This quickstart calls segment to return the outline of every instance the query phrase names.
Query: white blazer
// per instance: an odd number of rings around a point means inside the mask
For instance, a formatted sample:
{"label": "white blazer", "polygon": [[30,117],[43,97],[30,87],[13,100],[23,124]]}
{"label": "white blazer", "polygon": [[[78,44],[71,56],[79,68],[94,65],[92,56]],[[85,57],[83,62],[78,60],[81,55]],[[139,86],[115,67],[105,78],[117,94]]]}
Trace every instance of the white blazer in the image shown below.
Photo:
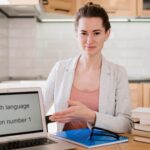
{"label": "white blazer", "polygon": [[[129,96],[128,79],[127,74],[124,68],[108,61],[103,57],[102,58],[102,66],[100,79],[99,98],[99,104],[98,108],[99,112],[96,113],[96,119],[95,126],[110,130],[119,133],[123,133],[129,131],[131,127],[130,112],[130,100]],[[67,100],[69,100],[71,90],[74,77],[74,74],[76,66],[79,56],[72,59],[63,60],[56,63],[49,75],[46,83],[44,91],[45,91],[44,97],[45,111],[46,109],[46,113],[54,102],[55,112],[61,111],[68,107],[67,102]],[[57,124],[57,125],[59,131],[63,130],[64,124],[60,123]]]}

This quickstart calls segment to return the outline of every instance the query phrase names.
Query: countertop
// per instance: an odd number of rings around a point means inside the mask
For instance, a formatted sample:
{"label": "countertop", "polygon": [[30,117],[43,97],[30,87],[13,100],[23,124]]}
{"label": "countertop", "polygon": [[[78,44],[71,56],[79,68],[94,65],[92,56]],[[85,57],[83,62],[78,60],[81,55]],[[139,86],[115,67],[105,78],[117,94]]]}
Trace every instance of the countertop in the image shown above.
{"label": "countertop", "polygon": [[129,83],[137,83],[150,82],[150,79],[129,79]]}
{"label": "countertop", "polygon": [[22,80],[18,81],[20,80],[15,81],[11,80],[12,81],[7,80],[9,81],[4,81],[0,83],[0,88],[10,88],[25,87],[42,87],[44,84],[46,80]]}

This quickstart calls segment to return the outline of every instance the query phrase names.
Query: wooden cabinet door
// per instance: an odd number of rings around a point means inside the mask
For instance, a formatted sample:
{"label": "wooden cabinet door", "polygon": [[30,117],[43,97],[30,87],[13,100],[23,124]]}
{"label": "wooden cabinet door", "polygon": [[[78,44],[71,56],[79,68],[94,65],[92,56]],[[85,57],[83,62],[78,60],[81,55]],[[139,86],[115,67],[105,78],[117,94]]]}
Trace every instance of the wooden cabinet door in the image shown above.
{"label": "wooden cabinet door", "polygon": [[76,5],[76,1],[74,0],[47,0],[43,1],[43,6],[45,11],[48,12],[53,12],[63,14],[73,15],[75,12]]}
{"label": "wooden cabinet door", "polygon": [[110,16],[136,16],[136,0],[77,0],[77,9],[88,2],[92,2],[91,1],[94,3],[100,4],[101,6],[105,8],[109,15]]}
{"label": "wooden cabinet door", "polygon": [[137,107],[142,107],[143,105],[143,101],[142,103],[143,98],[142,93],[142,83],[130,83],[129,86],[130,91],[131,105],[132,110],[133,109]]}
{"label": "wooden cabinet door", "polygon": [[150,107],[150,83],[144,83],[143,86],[143,106],[146,107]]}
{"label": "wooden cabinet door", "polygon": [[137,0],[137,9],[138,7],[137,11],[138,9],[137,15],[139,16],[143,16],[147,17],[145,16],[150,17],[150,0]]}

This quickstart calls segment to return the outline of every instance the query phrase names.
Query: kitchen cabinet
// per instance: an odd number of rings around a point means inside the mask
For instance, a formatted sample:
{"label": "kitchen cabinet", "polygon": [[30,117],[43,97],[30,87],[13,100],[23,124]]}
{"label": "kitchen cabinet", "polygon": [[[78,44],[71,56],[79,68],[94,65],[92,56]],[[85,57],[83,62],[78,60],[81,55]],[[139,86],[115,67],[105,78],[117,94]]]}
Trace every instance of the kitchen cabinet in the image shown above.
{"label": "kitchen cabinet", "polygon": [[75,13],[76,5],[76,0],[43,0],[43,7],[46,12],[53,12],[62,14],[73,15]]}
{"label": "kitchen cabinet", "polygon": [[77,0],[77,9],[81,6],[88,2],[92,2],[91,1],[95,3],[99,4],[103,7],[105,8],[109,15],[110,16],[136,16],[136,0]]}
{"label": "kitchen cabinet", "polygon": [[138,12],[137,10],[137,16],[142,17],[150,17],[150,0],[137,0],[137,8]]}
{"label": "kitchen cabinet", "polygon": [[130,83],[129,86],[130,91],[131,105],[132,110],[133,109],[137,107],[142,107],[143,105],[143,84],[141,83]]}
{"label": "kitchen cabinet", "polygon": [[133,109],[137,107],[150,107],[150,83],[140,82],[142,83],[130,83],[129,86],[130,92],[131,104],[131,108]]}
{"label": "kitchen cabinet", "polygon": [[146,107],[150,107],[150,83],[144,83],[143,86],[143,106]]}
{"label": "kitchen cabinet", "polygon": [[[92,2],[100,5],[105,8],[105,9],[108,13],[110,17],[146,17],[150,17],[150,0],[42,0],[43,4],[43,7],[46,12],[53,12],[57,13],[70,15],[74,15],[77,10],[82,6],[88,2]],[[19,1],[17,0],[11,0],[12,2],[15,1]],[[36,0],[31,0],[34,1],[38,1]]]}

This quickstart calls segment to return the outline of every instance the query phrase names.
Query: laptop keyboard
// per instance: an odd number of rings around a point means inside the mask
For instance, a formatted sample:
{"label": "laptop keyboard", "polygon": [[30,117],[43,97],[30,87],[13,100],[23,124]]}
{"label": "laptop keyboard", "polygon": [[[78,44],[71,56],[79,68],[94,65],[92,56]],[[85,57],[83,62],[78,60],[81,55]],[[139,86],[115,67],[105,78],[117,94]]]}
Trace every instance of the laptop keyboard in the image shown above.
{"label": "laptop keyboard", "polygon": [[55,141],[45,138],[40,138],[38,139],[33,139],[22,141],[15,141],[2,144],[0,144],[0,150],[10,150],[29,147],[40,145],[43,145],[57,143]]}

